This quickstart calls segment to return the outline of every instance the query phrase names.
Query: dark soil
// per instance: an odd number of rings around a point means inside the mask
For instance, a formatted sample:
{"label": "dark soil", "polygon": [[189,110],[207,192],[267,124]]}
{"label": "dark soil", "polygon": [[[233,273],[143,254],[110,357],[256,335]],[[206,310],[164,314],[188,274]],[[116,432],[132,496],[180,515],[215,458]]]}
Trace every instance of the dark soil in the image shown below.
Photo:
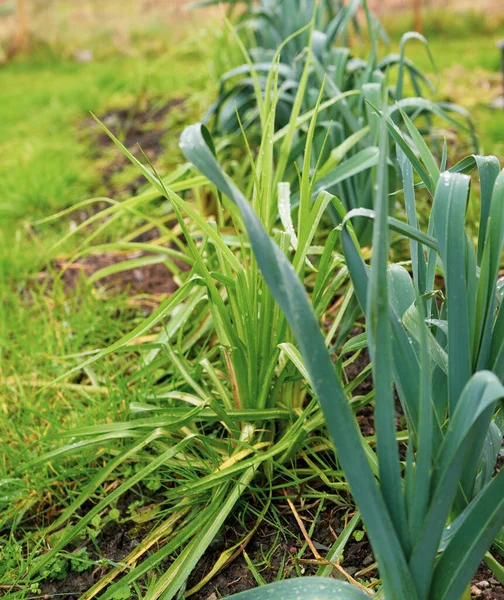
{"label": "dark soil", "polygon": [[[296,522],[287,504],[280,509],[287,527],[279,535],[277,529],[265,524],[261,526],[245,549],[250,559],[254,563],[262,578],[268,583],[276,580],[280,577],[284,579],[294,577],[315,575],[320,565],[310,564],[315,558],[308,549],[301,560],[297,558],[298,552],[305,543]],[[255,587],[257,583],[252,575],[241,552],[231,564],[227,566],[205,586],[191,597],[195,600],[208,600],[226,596]],[[341,532],[345,524],[341,519],[345,513],[330,510],[323,512],[311,540],[323,557],[336,540],[335,536]],[[342,565],[350,575],[355,575],[358,571],[374,562],[369,544],[365,538],[359,542],[352,540],[347,547]],[[237,542],[236,532],[232,532],[218,551],[207,552],[193,573],[188,583],[188,589],[195,585],[209,572],[220,552]],[[366,577],[377,576],[376,571],[371,571]],[[333,576],[341,578],[338,573],[334,571]]]}
{"label": "dark soil", "polygon": [[[130,107],[110,110],[99,116],[99,120],[108,128],[135,157],[145,162],[144,154],[154,165],[166,149],[163,139],[168,131],[168,116],[176,109],[177,114],[184,114],[184,98],[174,98],[166,102],[149,100],[140,98],[136,104]],[[114,180],[115,176],[130,164],[128,160],[91,116],[82,122],[80,126],[83,135],[90,136],[96,156],[98,162],[105,157],[101,170],[102,187],[110,197],[114,197],[118,194],[134,194],[146,183],[144,178],[140,173],[121,186],[117,185]],[[170,130],[170,136],[177,140],[179,131]]]}
{"label": "dark soil", "polygon": [[492,600],[504,600],[504,587],[499,583],[489,568],[483,562],[472,580],[471,594],[472,598],[478,598]]}
{"label": "dark soil", "polygon": [[[93,285],[100,287],[104,286],[109,292],[119,294],[125,292],[132,296],[143,294],[154,296],[172,294],[178,287],[174,280],[171,272],[161,263],[140,267],[104,277]],[[72,264],[68,264],[63,261],[55,261],[56,270],[63,269],[62,279],[66,287],[70,289],[76,289],[79,278],[84,275],[88,277],[99,270],[118,263],[143,256],[149,256],[144,252],[137,252],[133,253],[115,253],[99,255],[91,255]]]}
{"label": "dark soil", "polygon": [[[174,98],[168,101],[156,101],[140,98],[134,106],[108,111],[98,116],[99,120],[129,149],[134,156],[145,162],[144,153],[154,165],[158,161],[166,150],[164,138],[169,128],[169,120],[180,120],[184,112],[184,98]],[[122,195],[134,195],[145,183],[144,177],[136,174],[130,178],[126,178],[124,183],[118,184],[115,177],[131,164],[91,116],[79,124],[81,135],[91,138],[91,144],[94,150],[97,167],[100,171],[101,181],[97,189],[91,192],[116,198]],[[96,283],[94,287],[105,287],[108,292],[115,294],[127,293],[132,296],[142,295],[159,296],[173,293],[178,287],[170,270],[162,263],[155,263],[105,277]],[[69,265],[63,257],[52,262],[53,270],[61,273],[63,283],[68,291],[74,291],[81,276],[87,277],[102,269],[126,260],[148,256],[147,252],[123,253],[118,252],[99,255],[90,255]],[[135,241],[148,242],[158,237],[158,232],[154,228]],[[83,222],[90,216],[88,210],[82,210],[73,214],[74,221]],[[51,284],[49,269],[39,273],[39,279]],[[177,125],[170,129],[170,137],[178,138]],[[105,208],[104,204],[96,203],[92,210],[96,212]],[[179,268],[186,269],[186,265],[175,261]]]}
{"label": "dark soil", "polygon": [[[315,558],[308,549],[301,559],[296,558],[305,541],[286,501],[279,497],[275,507],[282,522],[282,530],[263,522],[247,544],[237,550],[233,558],[210,582],[190,597],[196,600],[204,600],[226,596],[255,587],[257,584],[248,567],[243,554],[244,549],[265,581],[272,582],[278,577],[287,578],[314,575],[320,565],[311,564]],[[254,525],[254,520],[246,519],[244,526],[232,521],[213,542],[196,567],[187,583],[187,590],[198,584],[210,571],[222,552],[240,542]],[[120,561],[141,542],[137,528],[124,525],[109,525],[97,539],[101,556],[96,555],[94,559],[103,558],[116,562]],[[41,586],[43,597],[48,598],[54,595],[65,600],[76,600],[106,573],[106,567],[97,567],[80,574],[71,572],[64,581],[49,581]],[[333,506],[321,514],[311,540],[322,556],[328,551],[345,525],[345,510],[340,507]],[[342,566],[351,575],[355,575],[361,569],[371,565],[374,561],[368,541],[365,536],[361,541],[351,540],[346,549]],[[308,511],[302,511],[303,517],[309,520],[314,516]],[[378,576],[375,570],[366,574],[366,578]],[[88,549],[93,550],[92,545],[88,544]],[[341,577],[336,571],[333,576]],[[295,502],[297,510],[299,505]]]}
{"label": "dark soil", "polygon": [[[54,581],[48,582],[41,586],[44,600],[53,597],[60,598],[64,600],[77,600],[81,595],[92,587],[106,572],[106,567],[97,567],[81,573],[77,573],[71,572],[69,576],[62,581]],[[100,541],[100,549],[103,556],[112,561],[119,562],[124,558],[138,545],[139,541],[129,537],[127,529],[120,525],[113,529],[109,529]]]}
{"label": "dark soil", "polygon": [[[168,131],[168,117],[175,113],[179,115],[184,114],[184,98],[173,98],[167,102],[139,100],[135,106],[109,111],[99,116],[100,121],[131,151],[134,156],[145,162],[145,155],[154,165],[166,150],[164,138]],[[96,285],[105,286],[111,293],[120,293],[126,290],[129,295],[147,294],[156,296],[174,293],[178,286],[174,281],[172,273],[161,263],[144,266],[104,278]],[[98,160],[102,157],[113,157],[105,162],[101,170],[101,177],[103,186],[111,197],[126,193],[130,195],[135,194],[145,183],[144,177],[140,174],[119,187],[114,182],[114,176],[128,166],[129,162],[106,134],[92,118],[88,118],[81,125],[82,129],[92,136]],[[145,251],[132,254],[119,253],[103,255],[92,255],[68,266],[62,278],[67,286],[74,288],[80,271],[88,276],[103,268],[130,259],[148,255]],[[158,237],[157,230],[152,230],[136,241],[148,242]],[[171,135],[177,137],[177,132],[170,131]],[[185,265],[177,263],[180,268],[185,269]]]}
{"label": "dark soil", "polygon": [[[243,554],[244,549],[264,580],[269,583],[280,577],[284,579],[294,577],[315,575],[319,565],[314,563],[314,558],[309,549],[303,554],[303,559],[298,559],[298,552],[304,544],[304,539],[287,504],[280,499],[277,508],[281,516],[283,527],[282,532],[263,521],[249,542],[237,550],[232,560],[200,590],[190,596],[195,600],[213,600],[255,587],[257,583],[248,567]],[[232,523],[226,526],[221,535],[217,537],[199,562],[188,581],[187,591],[198,584],[210,571],[222,552],[238,543],[254,524],[246,521],[245,527]],[[42,586],[42,598],[50,598],[54,595],[63,600],[76,600],[105,574],[106,567],[98,567],[81,574],[72,573],[63,581],[50,581]],[[136,531],[125,526],[118,525],[106,529],[98,540],[102,556],[113,561],[120,561],[141,542]],[[345,550],[341,565],[349,575],[364,580],[371,581],[378,576],[377,571],[371,569],[360,576],[359,572],[373,565],[374,558],[366,535],[359,541],[351,538]],[[337,506],[322,513],[311,539],[317,550],[324,556],[344,527],[344,513]],[[472,597],[490,600],[504,600],[504,586],[500,585],[491,571],[482,563],[472,581]],[[335,569],[332,575],[337,578],[343,578]],[[303,516],[310,520],[310,514],[304,511]]]}
{"label": "dark soil", "polygon": [[[125,293],[129,296],[147,296],[154,302],[146,302],[144,306],[155,305],[159,298],[173,293],[178,287],[171,270],[162,262],[156,262],[102,277],[92,285],[96,288],[105,289],[109,294],[118,295]],[[151,256],[158,259],[159,254],[144,251],[124,252],[117,251],[104,254],[93,254],[69,263],[62,257],[52,261],[51,268],[41,271],[37,276],[38,281],[46,283],[49,290],[53,288],[55,274],[59,274],[66,293],[75,293],[82,279],[86,279],[95,273],[103,269],[125,261]],[[152,241],[158,237],[158,231],[154,229],[142,235],[142,239],[134,240],[143,242]],[[170,259],[180,270],[185,271],[189,269],[188,265],[176,259]]]}

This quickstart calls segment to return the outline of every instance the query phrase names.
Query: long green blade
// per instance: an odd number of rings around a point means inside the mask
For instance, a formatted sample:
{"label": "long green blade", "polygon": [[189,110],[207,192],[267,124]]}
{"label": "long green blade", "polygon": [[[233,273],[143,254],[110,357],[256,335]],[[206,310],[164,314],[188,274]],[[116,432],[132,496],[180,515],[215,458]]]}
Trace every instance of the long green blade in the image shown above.
{"label": "long green blade", "polygon": [[451,325],[448,330],[449,390],[450,409],[453,410],[471,374],[471,362],[468,300],[466,286],[466,267],[465,263],[466,247],[464,224],[470,181],[470,176],[446,172],[441,175],[436,189],[433,209],[434,227],[444,268],[447,294],[447,306],[448,320]]}
{"label": "long green blade", "polygon": [[395,415],[392,372],[393,358],[389,312],[389,291],[387,265],[390,248],[388,221],[388,172],[387,161],[388,137],[385,120],[383,118],[380,133],[380,162],[377,172],[376,197],[375,202],[376,210],[375,225],[373,231],[373,251],[368,292],[368,306],[366,314],[368,341],[373,368],[373,378],[375,389],[375,425],[377,437],[377,449],[381,490],[403,548],[409,548],[408,531],[406,524],[406,516],[404,498],[402,493],[399,455],[395,432]]}
{"label": "long green blade", "polygon": [[416,540],[410,562],[412,573],[420,588],[422,598],[427,596],[433,571],[433,567],[441,538],[463,470],[465,461],[471,446],[473,435],[481,423],[485,421],[488,428],[496,401],[504,394],[504,388],[493,373],[482,371],[473,376],[466,385],[453,413],[448,423],[448,429],[435,461],[436,467],[432,475],[432,496],[430,500],[429,509],[420,534]]}

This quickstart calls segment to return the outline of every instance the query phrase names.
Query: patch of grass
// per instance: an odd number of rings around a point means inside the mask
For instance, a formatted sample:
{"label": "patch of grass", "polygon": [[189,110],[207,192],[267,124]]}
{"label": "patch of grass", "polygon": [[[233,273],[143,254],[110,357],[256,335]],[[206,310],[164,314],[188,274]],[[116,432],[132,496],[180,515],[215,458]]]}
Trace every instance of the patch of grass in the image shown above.
{"label": "patch of grass", "polygon": [[[48,388],[48,384],[64,370],[78,361],[81,354],[109,343],[142,317],[134,306],[130,306],[125,296],[110,299],[98,298],[82,280],[71,296],[58,283],[53,290],[44,289],[44,284],[33,283],[29,286],[4,291],[0,310],[1,344],[2,417],[0,424],[3,443],[2,472],[7,474],[17,460],[29,460],[32,455],[30,445],[42,437],[59,432],[61,428],[74,427],[88,419],[103,421],[121,405],[121,400],[108,393],[117,365],[101,363],[99,368],[90,374],[94,383],[84,388],[73,385],[78,379],[63,386]],[[120,378],[120,369],[116,374]]]}
{"label": "patch of grass", "polygon": [[[480,143],[480,151],[484,154],[490,152],[504,159],[504,111],[491,108],[489,103],[503,92],[502,83],[500,50],[496,47],[496,42],[504,37],[504,26],[501,22],[491,33],[484,35],[471,32],[469,37],[451,38],[444,35],[425,32],[439,72],[439,87],[436,97],[440,100],[456,103],[468,109],[473,119]],[[420,43],[411,42],[407,48],[406,55],[423,71],[427,73],[434,79],[429,59]],[[399,36],[394,35],[392,44],[395,51],[399,51]]]}
{"label": "patch of grass", "polygon": [[[119,356],[110,362],[106,360],[87,374],[90,385],[80,385],[79,377],[59,386],[47,388],[48,384],[94,349],[107,346],[133,327],[151,311],[157,300],[153,298],[144,303],[125,294],[107,295],[80,279],[74,290],[58,279],[57,268],[47,264],[49,249],[75,226],[70,218],[37,226],[33,221],[105,191],[101,171],[106,166],[92,135],[87,135],[82,126],[91,111],[99,115],[111,108],[130,108],[146,103],[167,102],[175,96],[187,98],[183,112],[173,113],[166,124],[181,128],[184,117],[195,118],[208,103],[207,90],[210,83],[203,53],[190,40],[174,49],[166,33],[152,44],[139,35],[137,49],[128,56],[111,49],[89,63],[78,63],[42,45],[31,56],[21,56],[0,69],[0,86],[2,90],[0,146],[0,420],[1,459],[0,466],[0,526],[19,527],[15,536],[6,537],[0,553],[13,558],[0,566],[0,582],[12,581],[12,574],[20,577],[29,563],[34,533],[54,518],[53,506],[65,506],[102,465],[101,452],[83,450],[60,465],[60,469],[35,469],[13,479],[13,470],[37,457],[37,444],[64,430],[125,418],[127,401],[132,399],[126,383],[130,363]],[[175,140],[165,145],[159,162],[170,166],[181,159]],[[20,598],[35,593],[35,589],[19,587]],[[128,182],[128,173],[117,176],[121,185]],[[143,388],[143,382],[136,382],[134,396]],[[20,537],[26,541],[20,556],[18,544]]]}
{"label": "patch of grass", "polygon": [[[0,258],[5,276],[24,277],[38,267],[47,247],[67,231],[68,223],[30,228],[29,222],[75,204],[81,200],[108,192],[102,184],[102,169],[107,165],[97,160],[97,148],[92,136],[85,135],[82,124],[89,119],[90,111],[100,115],[109,108],[128,108],[151,102],[167,102],[175,96],[186,97],[183,119],[201,114],[208,101],[209,79],[203,53],[190,41],[170,49],[168,38],[161,38],[153,53],[151,43],[145,49],[145,37],[139,39],[132,56],[102,52],[103,56],[89,63],[78,63],[42,45],[27,57],[21,56],[0,69],[0,87],[3,91],[0,112],[1,129],[0,136]],[[160,162],[165,166],[175,164],[181,156],[175,143],[169,143]],[[132,177],[131,173],[116,175],[120,184]]]}
{"label": "patch of grass", "polygon": [[[199,57],[186,58],[162,55],[158,57],[112,57],[106,60],[82,64],[63,59],[21,60],[10,63],[0,71],[0,85],[3,90],[0,118],[2,122],[0,137],[0,151],[3,157],[0,166],[0,215],[11,217],[30,217],[48,214],[84,198],[89,190],[98,185],[100,175],[94,171],[89,148],[79,138],[78,122],[92,111],[98,113],[108,106],[132,106],[142,96],[169,98],[203,88],[208,80]],[[188,81],[189,69],[197,75]]]}
{"label": "patch of grass", "polygon": [[[451,10],[444,8],[424,7],[422,11],[423,34],[430,38],[442,38],[446,40],[466,39],[470,38],[497,35],[504,25],[504,17],[501,11],[486,12],[478,9],[460,10]],[[403,32],[413,30],[414,26],[412,10],[408,10],[396,15],[388,13],[385,19],[388,33],[398,38]],[[465,49],[470,52],[470,47]]]}

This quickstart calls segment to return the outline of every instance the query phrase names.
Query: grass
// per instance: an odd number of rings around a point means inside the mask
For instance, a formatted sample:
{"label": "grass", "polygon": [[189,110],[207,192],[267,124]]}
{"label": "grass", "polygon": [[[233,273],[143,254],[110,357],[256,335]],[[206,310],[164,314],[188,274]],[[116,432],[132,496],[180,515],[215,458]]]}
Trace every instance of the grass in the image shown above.
{"label": "grass", "polygon": [[[188,88],[187,76],[183,69],[167,68],[174,60],[170,56],[132,58],[128,57],[113,57],[107,60],[82,64],[49,56],[45,59],[17,60],[5,66],[0,75],[3,89],[2,118],[3,127],[0,137],[0,148],[4,157],[1,169],[2,216],[31,217],[49,214],[70,205],[83,198],[99,184],[99,174],[93,172],[90,148],[79,139],[79,120],[86,118],[90,111],[101,112],[107,106],[132,106],[142,94],[168,99],[175,94],[184,95]],[[191,92],[204,86],[204,74],[191,82]],[[199,71],[200,60],[196,58],[186,66]],[[186,56],[177,60],[187,61]]]}
{"label": "grass", "polygon": [[[208,75],[202,45],[194,41],[174,51],[164,39],[141,50],[144,39],[139,37],[140,50],[131,57],[105,51],[90,63],[80,64],[44,48],[34,57],[21,57],[0,69],[0,89],[7,90],[0,108],[0,155],[0,294],[0,384],[2,388],[0,439],[4,440],[0,476],[3,525],[16,524],[18,537],[6,535],[2,551],[10,559],[3,565],[6,581],[29,566],[25,548],[36,550],[38,527],[52,520],[82,493],[83,484],[98,475],[119,447],[108,441],[70,454],[58,462],[39,465],[14,480],[13,467],[38,459],[43,438],[45,450],[57,448],[66,441],[56,435],[79,428],[125,421],[130,417],[129,402],[141,403],[163,388],[169,375],[173,386],[192,392],[190,379],[201,377],[205,385],[202,396],[230,374],[202,377],[201,361],[207,354],[204,342],[195,355],[186,357],[178,339],[177,348],[189,375],[181,377],[170,356],[160,355],[154,364],[146,367],[143,361],[155,337],[144,338],[145,351],[112,354],[86,367],[85,375],[78,374],[49,389],[43,386],[82,362],[96,348],[105,348],[141,323],[160,299],[152,299],[150,308],[123,293],[115,296],[91,288],[82,281],[70,295],[50,267],[42,280],[36,275],[49,248],[69,230],[67,219],[52,224],[32,225],[33,220],[50,214],[104,190],[98,169],[104,164],[89,139],[78,128],[90,110],[100,115],[110,108],[129,107],[140,100],[190,95],[188,122],[207,104]],[[471,107],[484,149],[504,155],[504,116],[485,106],[495,88],[486,89],[482,82],[498,82],[499,57],[491,37],[483,35],[473,39],[469,50],[465,39],[431,40],[431,48],[442,74],[441,96]],[[103,481],[88,500],[94,507],[134,472],[143,469],[173,441],[156,441],[154,450],[142,450],[135,459],[121,465],[107,485]],[[159,473],[147,476],[147,490],[134,488],[124,505],[118,505],[123,519],[128,513],[128,505],[147,512],[152,501],[148,492],[170,494],[171,471],[161,465]],[[285,477],[278,477],[271,484],[285,490],[296,489],[301,480],[318,501],[325,498],[308,469],[296,460],[288,465],[275,465]],[[181,158],[172,139],[157,165],[164,174]],[[193,482],[197,477],[210,476],[209,468],[189,468],[181,462],[178,466],[181,479]],[[312,463],[331,470],[338,479],[337,467],[327,453],[315,452]],[[119,222],[118,229],[100,241],[127,239],[132,220]],[[291,368],[288,383],[293,393],[302,394],[297,373]],[[417,52],[412,44],[410,54],[426,70],[430,69],[423,51]],[[252,490],[264,505],[268,502],[259,485]],[[97,522],[86,525],[88,535],[106,525]],[[216,281],[220,289],[229,284],[224,271]],[[215,447],[200,451],[216,461]],[[335,490],[336,501],[344,505],[346,497]],[[162,207],[155,205],[154,214],[162,219]],[[221,257],[213,255],[214,271],[220,264]],[[19,551],[20,533],[28,543]],[[72,244],[60,249],[66,258]],[[60,566],[53,564],[49,570],[54,576]],[[313,444],[324,445],[323,438],[314,438]],[[20,591],[20,598],[32,593],[27,589]],[[309,455],[311,449],[308,443],[301,450]],[[457,66],[463,51],[464,67]],[[155,521],[159,516],[154,510],[149,517]],[[221,365],[214,350],[214,364]],[[164,406],[162,397],[152,400]]]}
{"label": "grass", "polygon": [[[33,222],[85,199],[106,192],[100,171],[113,159],[95,147],[95,137],[86,133],[82,124],[89,121],[89,111],[100,114],[110,109],[131,108],[143,102],[165,102],[175,96],[189,97],[184,107],[185,115],[198,114],[205,103],[209,79],[204,55],[191,43],[168,51],[169,41],[160,37],[156,52],[140,37],[133,57],[113,52],[82,65],[42,45],[32,56],[20,56],[0,69],[0,86],[2,90],[0,149],[0,338],[0,383],[2,399],[0,409],[2,528],[15,515],[15,521],[21,522],[26,538],[30,540],[35,508],[41,515],[51,509],[44,499],[49,482],[56,504],[65,505],[78,491],[72,481],[90,478],[99,464],[99,453],[83,451],[60,471],[61,478],[49,469],[35,470],[24,477],[12,480],[13,465],[35,458],[39,439],[91,423],[103,423],[111,418],[124,419],[128,411],[124,396],[126,368],[118,357],[104,362],[88,373],[94,383],[86,389],[73,380],[52,388],[44,387],[78,361],[83,353],[107,346],[136,325],[151,308],[130,298],[125,292],[110,297],[99,293],[82,279],[71,292],[58,277],[57,268],[46,265],[49,249],[69,231],[68,219],[40,225]],[[24,567],[13,539],[11,544],[2,543],[2,555],[14,557],[2,565],[0,580],[18,575]],[[158,160],[165,166],[178,162],[180,155],[175,140]],[[170,122],[176,124],[173,114]]]}
{"label": "grass", "polygon": [[[172,206],[187,246],[178,255],[192,263],[192,271],[180,275],[181,287],[137,329],[69,371],[69,375],[80,373],[99,359],[123,350],[134,339],[141,339],[161,323],[150,343],[137,346],[141,358],[129,352],[128,376],[130,384],[146,373],[153,389],[136,410],[142,410],[146,418],[138,420],[132,415],[125,420],[72,432],[88,445],[98,449],[106,437],[112,459],[68,509],[68,515],[90,502],[98,486],[109,480],[113,468],[122,470],[133,461],[137,468],[109,497],[105,497],[75,525],[70,525],[56,545],[32,564],[28,574],[32,582],[68,544],[73,544],[95,516],[111,509],[112,504],[156,469],[165,498],[159,500],[160,521],[156,528],[171,534],[159,550],[141,562],[148,549],[147,542],[124,560],[131,569],[105,592],[104,598],[112,598],[121,587],[141,581],[147,569],[160,568],[167,557],[174,558],[151,590],[152,597],[173,598],[250,485],[268,506],[267,493],[284,465],[297,458],[299,452],[318,454],[307,434],[320,426],[319,411],[314,402],[305,402],[307,392],[300,378],[296,350],[290,346],[290,334],[259,273],[235,213],[217,209],[215,224],[204,219],[180,194],[189,190],[199,203],[201,178],[175,176],[162,182],[139,163],[116,138],[112,139]],[[257,160],[257,181],[253,193],[255,207],[272,229],[277,176],[270,144],[263,144]],[[301,272],[325,207],[323,195],[310,209],[311,190],[307,190],[300,205],[308,210],[293,262]],[[340,286],[345,280],[344,272],[338,278],[339,263],[330,260],[330,274]],[[88,593],[95,594],[113,578],[123,573],[116,569]],[[324,293],[318,303],[322,313],[333,297]],[[63,461],[74,451],[71,443],[60,450]],[[66,521],[67,513],[49,526],[54,529]],[[55,456],[51,453],[31,465],[44,464]],[[257,487],[257,477],[263,477],[262,494]],[[234,225],[225,241],[221,235]],[[289,154],[292,140],[282,149]],[[286,251],[289,238],[282,236]],[[150,461],[143,454],[148,447]]]}

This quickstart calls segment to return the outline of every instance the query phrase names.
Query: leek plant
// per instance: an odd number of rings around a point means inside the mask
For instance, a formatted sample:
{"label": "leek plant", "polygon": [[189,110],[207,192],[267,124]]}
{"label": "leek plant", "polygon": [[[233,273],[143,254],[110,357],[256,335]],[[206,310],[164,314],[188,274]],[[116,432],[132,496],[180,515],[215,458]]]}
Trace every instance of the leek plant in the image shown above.
{"label": "leek plant", "polygon": [[[190,4],[191,8],[214,5],[228,5],[230,12],[238,6],[245,8],[236,19],[236,29],[245,32],[247,41],[251,43],[251,51],[256,60],[271,60],[282,41],[306,25],[314,16],[317,30],[328,35],[330,43],[346,46],[351,29],[360,36],[360,27],[357,14],[363,4],[362,0],[354,0],[350,2],[343,0],[294,0],[288,5],[281,0],[261,0],[254,2],[243,3],[238,0],[203,0]],[[298,38],[295,44],[284,50],[282,56],[290,63],[307,46],[308,36]],[[377,21],[373,18],[383,37],[388,41],[386,34]],[[249,40],[251,32],[254,39]]]}
{"label": "leek plant", "polygon": [[[307,49],[312,46],[316,53],[316,72],[310,75],[310,82],[305,103],[308,108],[312,108],[316,100],[320,86],[318,79],[324,70],[330,73],[331,89],[340,84],[341,90],[345,78],[346,89],[355,89],[351,82],[361,79],[363,69],[370,67],[365,61],[354,60],[350,69],[345,66],[351,52],[346,48],[351,25],[360,34],[358,14],[363,6],[368,20],[368,25],[373,27],[373,42],[375,27],[387,41],[385,32],[367,8],[366,2],[361,0],[346,3],[341,1],[327,0],[321,2],[298,0],[288,4],[277,0],[273,2],[262,1],[255,5],[251,3],[238,19],[236,25],[236,32],[245,32],[244,41],[247,48],[247,63],[231,70],[222,77],[219,97],[208,112],[207,119],[216,115],[215,128],[221,134],[236,131],[239,127],[236,112],[241,116],[243,122],[250,123],[259,117],[257,97],[251,73],[250,60],[255,70],[261,75],[259,80],[264,90],[265,76],[271,69],[277,50],[287,38],[292,38],[288,45],[284,45],[280,57],[281,67],[279,75],[282,86],[275,118],[279,128],[289,121],[289,112],[299,85],[307,55]],[[313,37],[306,27],[311,21],[314,31]],[[212,1],[195,4],[204,5],[218,3]],[[235,0],[226,3],[232,6],[238,4]],[[328,96],[335,90],[327,90]],[[324,69],[319,64],[322,59]]]}
{"label": "leek plant", "polygon": [[[219,97],[207,113],[204,123],[212,121],[214,134],[227,136],[228,144],[236,146],[234,134],[244,128],[252,140],[255,132],[264,130],[268,112],[264,110],[264,98],[276,93],[275,131],[284,132],[292,122],[291,115],[300,111],[308,113],[315,105],[322,89],[322,101],[316,125],[313,132],[312,155],[308,164],[305,152],[308,123],[302,124],[294,130],[289,156],[279,150],[277,172],[281,180],[288,181],[295,193],[292,200],[299,201],[298,173],[308,166],[317,182],[314,191],[326,190],[338,196],[347,211],[357,208],[372,209],[374,196],[371,180],[366,172],[358,172],[342,181],[338,176],[338,168],[350,170],[363,163],[376,165],[379,121],[371,106],[383,108],[392,103],[391,118],[397,126],[406,129],[400,113],[425,124],[424,133],[434,135],[433,119],[442,120],[470,135],[477,152],[477,141],[470,115],[460,107],[427,99],[435,92],[435,86],[406,56],[406,46],[413,41],[422,42],[436,70],[425,37],[413,32],[406,33],[401,40],[400,53],[379,58],[378,47],[380,29],[364,0],[347,4],[301,2],[302,7],[294,12],[288,3],[267,3],[267,7],[251,8],[251,20],[261,32],[256,45],[249,49],[238,37],[237,42],[243,52],[245,63],[231,70],[222,77]],[[362,8],[371,42],[370,54],[366,60],[352,57],[350,49],[345,46],[348,27]],[[371,231],[364,221],[356,223],[356,232],[362,243],[369,243]],[[263,19],[284,37],[268,37],[269,30]],[[389,193],[395,191],[396,183],[392,175],[389,180]],[[407,76],[414,96],[405,94]],[[330,205],[328,210],[336,223],[339,217]],[[331,100],[344,94],[344,98],[336,103]],[[390,163],[395,165],[395,156],[391,152]],[[466,124],[454,118],[451,113],[458,115]],[[387,83],[394,78],[397,82],[392,86]],[[272,89],[272,72],[276,86]]]}
{"label": "leek plant", "polygon": [[[396,350],[394,359],[396,387],[413,433],[418,431],[420,415],[412,392],[420,385],[419,375],[413,375],[404,365],[418,363],[421,326],[428,325],[427,337],[429,350],[432,357],[430,379],[437,426],[436,444],[441,442],[444,422],[455,409],[461,392],[474,374],[482,370],[492,371],[502,383],[504,379],[504,312],[501,308],[503,281],[499,274],[504,236],[504,174],[496,157],[471,156],[444,173],[408,117],[404,117],[416,150],[416,156],[389,118],[385,116],[388,129],[396,143],[402,177],[408,224],[393,226],[410,238],[411,274],[402,266],[394,265],[389,268],[389,281],[394,312],[393,333]],[[499,409],[494,417],[473,441],[452,509],[452,516],[456,517],[490,480],[501,445],[504,428],[502,413]],[[479,225],[475,243],[465,226],[470,194],[470,177],[465,173],[477,167],[480,198]],[[423,186],[432,191],[432,205],[427,235],[420,231],[415,203],[414,172],[419,176]],[[366,306],[365,275],[354,247],[346,236],[346,256],[362,308]],[[346,216],[347,221],[360,215],[375,218],[374,212],[354,211]],[[436,286],[435,274],[441,276],[442,286]],[[497,540],[498,549],[502,552],[502,542]]]}
{"label": "leek plant", "polygon": [[[265,280],[292,328],[307,372],[321,406],[340,463],[366,527],[380,571],[385,600],[459,600],[466,595],[472,575],[504,522],[504,472],[494,473],[496,436],[494,415],[504,395],[504,388],[498,376],[488,369],[500,351],[502,336],[492,344],[492,331],[500,327],[501,314],[494,315],[499,301],[494,281],[502,246],[503,175],[496,175],[495,161],[479,162],[492,195],[481,202],[486,230],[478,260],[462,229],[470,181],[462,172],[439,173],[414,127],[409,131],[420,147],[424,164],[419,161],[407,143],[403,147],[423,176],[435,179],[422,182],[435,194],[432,224],[437,239],[410,224],[402,224],[389,217],[388,179],[388,130],[398,134],[394,123],[384,115],[380,125],[380,160],[376,173],[375,212],[366,215],[373,218],[373,251],[370,270],[364,262],[350,221],[353,216],[365,216],[365,210],[348,216],[337,199],[332,199],[342,219],[341,235],[348,267],[357,296],[365,314],[375,390],[375,423],[377,446],[376,455],[363,440],[320,329],[319,324],[299,275],[262,225],[249,202],[222,171],[208,143],[208,133],[202,125],[191,126],[183,133],[181,146],[192,163],[239,207],[258,263]],[[412,236],[417,280],[427,281],[435,262],[431,252],[439,253],[446,269],[446,306],[434,309],[437,294],[413,285],[407,272],[394,266],[387,269],[391,227]],[[366,598],[366,594],[340,582],[318,579],[296,580],[236,595],[245,599],[278,598]],[[395,427],[394,383],[402,402],[409,430],[406,461],[400,459]],[[412,180],[408,165],[403,161],[407,195],[411,193]],[[456,168],[460,171],[474,165],[474,157]],[[424,247],[432,259],[423,264]],[[445,389],[437,382],[445,378]]]}
{"label": "leek plant", "polygon": [[[405,101],[405,107],[416,116],[427,115],[427,124],[430,129],[429,111],[439,115],[446,111],[454,111],[466,120],[476,145],[474,130],[469,114],[463,108],[447,103],[432,103],[425,100],[425,95],[433,95],[436,86],[406,56],[406,46],[412,41],[420,41],[425,48],[434,71],[436,66],[426,39],[415,31],[402,35],[399,53],[379,57],[379,38],[388,43],[388,37],[379,22],[369,9],[366,0],[357,0],[350,2],[327,0],[320,2],[297,0],[293,3],[278,2],[260,2],[258,7],[251,3],[238,21],[235,30],[251,29],[254,33],[254,41],[237,39],[246,62],[224,74],[221,78],[219,96],[207,113],[205,123],[214,117],[214,133],[221,135],[240,130],[240,122],[249,125],[261,118],[260,103],[257,93],[258,84],[264,93],[267,89],[267,75],[272,68],[277,69],[274,58],[281,47],[278,75],[281,84],[275,119],[278,129],[288,123],[298,87],[302,84],[306,62],[310,64],[306,93],[303,102],[304,111],[314,107],[323,80],[326,79],[325,93],[328,98],[347,90],[364,89],[366,85],[382,82],[392,70],[397,69],[396,84],[388,89],[392,101]],[[335,129],[331,135],[344,139],[367,124],[369,115],[362,98],[354,97],[324,113],[321,117],[316,133],[316,139],[325,137],[323,132],[331,121]],[[360,35],[359,12],[363,13],[371,47],[368,59],[354,58],[348,44],[349,28],[352,24]],[[413,96],[405,94],[407,74]],[[217,2],[210,0],[199,4],[209,5]],[[230,0],[227,4],[236,5],[236,0]],[[367,91],[376,98],[376,91]]]}

